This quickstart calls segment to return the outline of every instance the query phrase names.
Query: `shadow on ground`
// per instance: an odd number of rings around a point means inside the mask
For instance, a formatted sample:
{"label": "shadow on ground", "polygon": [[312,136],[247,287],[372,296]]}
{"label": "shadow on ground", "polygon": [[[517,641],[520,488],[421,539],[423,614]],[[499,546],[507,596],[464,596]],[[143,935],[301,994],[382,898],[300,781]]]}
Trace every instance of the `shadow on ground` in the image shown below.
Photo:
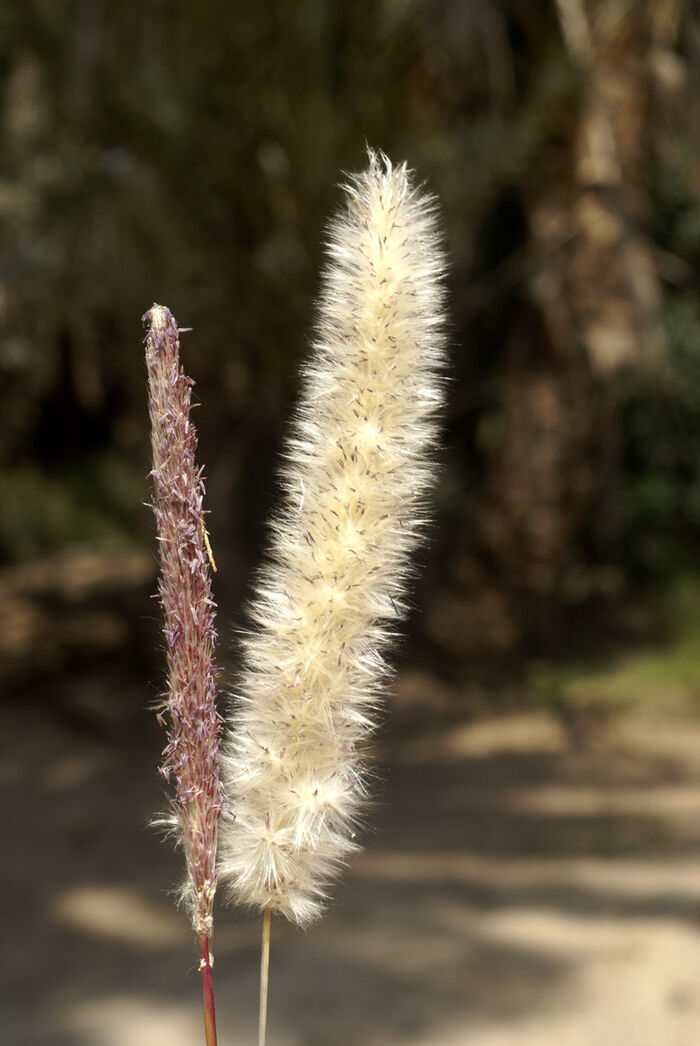
{"label": "shadow on ground", "polygon": [[[693,972],[700,961],[700,724],[626,718],[589,750],[572,751],[555,720],[536,712],[495,717],[441,716],[426,697],[424,711],[403,720],[400,706],[383,738],[377,793],[364,853],[354,862],[325,919],[305,935],[278,921],[274,924],[269,1044],[364,1046],[374,1044],[526,1046],[556,1038],[569,1044],[689,1044],[700,1025],[700,996]],[[98,731],[71,716],[52,693],[4,708],[3,789],[5,804],[4,927],[2,1020],[7,1043],[55,1046],[118,1046],[201,1041],[196,957],[186,924],[165,891],[179,877],[179,860],[146,824],[163,803],[155,769],[160,739],[138,688],[123,677],[122,714]],[[221,911],[214,945],[221,1044],[255,1042],[259,923]]]}

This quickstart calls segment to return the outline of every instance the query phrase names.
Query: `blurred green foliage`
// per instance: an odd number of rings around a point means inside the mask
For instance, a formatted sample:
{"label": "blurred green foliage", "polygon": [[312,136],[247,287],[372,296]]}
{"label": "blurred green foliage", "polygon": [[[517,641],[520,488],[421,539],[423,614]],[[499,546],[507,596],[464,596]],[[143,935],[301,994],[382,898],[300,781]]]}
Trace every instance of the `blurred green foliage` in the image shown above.
{"label": "blurred green foliage", "polygon": [[619,554],[622,562],[642,578],[662,583],[675,574],[700,569],[700,304],[697,273],[700,269],[700,201],[691,190],[690,151],[686,142],[680,145],[680,158],[660,167],[653,191],[654,232],[657,244],[679,264],[688,286],[667,286],[662,312],[667,348],[661,374],[635,370],[624,375],[618,386],[621,452]]}
{"label": "blurred green foliage", "polygon": [[654,606],[653,635],[648,631],[635,642],[617,643],[606,652],[596,651],[585,658],[533,659],[529,664],[525,676],[529,694],[534,703],[555,714],[577,739],[594,736],[597,727],[604,725],[610,718],[628,711],[633,707],[650,715],[696,715],[700,709],[700,583],[697,572],[691,575],[678,575],[658,590]]}
{"label": "blurred green foliage", "polygon": [[629,374],[621,395],[621,425],[625,465],[621,471],[621,494],[620,555],[641,577],[662,580],[678,571],[699,566],[698,539],[700,535],[700,307],[690,296],[668,300],[664,314],[669,349],[668,372],[654,383],[645,375]]}
{"label": "blurred green foliage", "polygon": [[[212,525],[244,559],[254,556],[262,516],[274,494],[273,463],[293,395],[298,362],[306,349],[326,218],[336,203],[339,171],[358,167],[367,141],[416,166],[439,197],[451,267],[454,361],[443,481],[435,498],[450,542],[490,475],[504,423],[499,400],[503,354],[527,319],[528,281],[533,273],[526,202],[534,187],[556,195],[571,173],[560,161],[583,88],[563,45],[554,4],[518,0],[359,0],[351,5],[277,0],[255,5],[129,0],[0,0],[0,117],[0,311],[0,560],[31,556],[74,540],[121,541],[150,526],[139,502],[147,495],[148,445],[139,318],[154,300],[164,302],[193,333],[183,340],[184,364],[197,380],[202,457],[208,464]],[[668,148],[649,147],[655,156],[636,191],[648,200],[648,237],[670,262],[663,311],[669,351],[662,376],[630,371],[611,382],[616,457],[606,486],[605,528],[590,520],[588,546],[601,561],[618,560],[634,577],[656,578],[689,568],[700,544],[700,315],[696,302],[700,236],[696,143],[689,125]],[[696,17],[684,4],[675,54],[693,89]],[[634,7],[610,2],[624,22],[636,18]]]}
{"label": "blurred green foliage", "polygon": [[78,464],[50,474],[28,465],[0,475],[0,502],[3,507],[0,517],[0,556],[4,559],[28,559],[43,553],[57,551],[74,542],[96,543],[108,547],[129,542],[134,536],[133,506],[139,504],[142,495],[141,484],[136,482],[133,468],[126,467],[123,458],[104,452]]}
{"label": "blurred green foliage", "polygon": [[[204,451],[213,467],[237,476],[239,499],[248,506],[261,500],[254,484],[267,474],[294,389],[294,374],[308,337],[325,221],[336,201],[339,171],[360,166],[367,140],[416,165],[440,196],[453,265],[456,322],[472,322],[461,295],[473,267],[478,229],[505,187],[515,183],[547,132],[553,102],[571,83],[556,37],[555,15],[516,3],[505,13],[496,5],[359,0],[355,5],[273,2],[261,5],[93,0],[28,1],[19,5],[5,1],[0,4],[2,147],[0,171],[3,337],[0,341],[0,470],[9,505],[0,554],[9,557],[52,545],[80,519],[74,535],[101,537],[103,510],[92,504],[93,486],[68,477],[132,465],[146,472],[145,421],[139,316],[155,300],[167,303],[183,325],[196,329],[182,351],[207,409],[200,416]],[[456,354],[457,378],[474,383],[490,347]],[[27,504],[43,487],[41,497],[60,526],[39,522]],[[462,443],[462,424],[474,425],[473,402],[452,413],[456,442]],[[217,507],[235,529],[244,525],[231,501]],[[136,526],[137,513],[122,505],[121,516]],[[470,456],[459,447],[456,469]]]}

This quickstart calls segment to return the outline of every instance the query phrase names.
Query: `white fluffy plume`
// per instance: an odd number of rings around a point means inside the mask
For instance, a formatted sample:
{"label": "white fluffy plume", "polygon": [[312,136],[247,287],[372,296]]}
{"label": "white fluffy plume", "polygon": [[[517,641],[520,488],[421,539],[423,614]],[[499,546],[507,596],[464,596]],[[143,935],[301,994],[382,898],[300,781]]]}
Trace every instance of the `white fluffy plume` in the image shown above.
{"label": "white fluffy plume", "polygon": [[345,185],[345,208],[331,225],[317,332],[312,357],[305,370],[302,397],[286,453],[284,503],[274,522],[270,560],[261,575],[252,612],[257,630],[246,637],[240,699],[230,728],[223,774],[235,816],[220,827],[221,876],[236,901],[274,910],[303,925],[321,913],[328,881],[354,847],[354,824],[363,801],[363,749],[373,722],[373,710],[387,673],[384,655],[396,620],[402,616],[411,555],[422,531],[423,498],[432,478],[431,452],[436,440],[436,412],[441,403],[444,327],[443,259],[431,199],[415,188],[405,165],[394,169],[385,156],[370,152],[368,167]]}

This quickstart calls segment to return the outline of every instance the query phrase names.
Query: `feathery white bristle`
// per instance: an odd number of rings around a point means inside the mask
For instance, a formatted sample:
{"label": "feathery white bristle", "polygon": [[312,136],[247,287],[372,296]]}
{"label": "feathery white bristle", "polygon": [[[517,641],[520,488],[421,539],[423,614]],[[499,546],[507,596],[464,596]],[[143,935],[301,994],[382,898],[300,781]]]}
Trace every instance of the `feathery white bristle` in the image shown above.
{"label": "feathery white bristle", "polygon": [[356,846],[352,831],[363,800],[363,749],[387,669],[384,657],[395,621],[403,615],[406,585],[423,522],[423,498],[433,475],[431,456],[437,435],[435,414],[442,402],[440,373],[444,354],[444,264],[431,199],[414,188],[405,164],[395,169],[384,155],[370,152],[368,167],[345,185],[346,209],[331,225],[316,341],[304,375],[302,398],[286,453],[284,505],[273,523],[271,555],[258,583],[252,615],[257,628],[244,642],[245,667],[224,761],[224,780],[235,817],[220,824],[221,876],[236,901],[277,911],[302,925],[321,913],[329,880]]}

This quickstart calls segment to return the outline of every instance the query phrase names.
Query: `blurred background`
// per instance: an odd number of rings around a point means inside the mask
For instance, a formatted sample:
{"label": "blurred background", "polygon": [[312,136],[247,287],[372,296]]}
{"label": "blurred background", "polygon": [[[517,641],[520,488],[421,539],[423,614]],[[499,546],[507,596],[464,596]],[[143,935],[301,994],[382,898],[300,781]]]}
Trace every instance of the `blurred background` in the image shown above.
{"label": "blurred background", "polygon": [[[4,845],[2,1020],[7,1042],[72,1046],[197,1042],[200,1029],[196,958],[186,922],[166,893],[179,879],[180,860],[145,826],[164,801],[155,770],[163,740],[150,709],[163,680],[148,483],[149,453],[141,315],[155,301],[169,306],[183,327],[182,362],[197,384],[200,460],[205,464],[225,679],[235,681],[236,637],[265,538],[264,522],[279,493],[275,469],[310,335],[327,217],[338,204],[341,172],[363,166],[366,142],[411,165],[439,200],[450,268],[452,375],[432,536],[378,746],[372,827],[324,922],[306,936],[274,926],[269,1043],[529,1046],[554,1036],[571,1045],[689,1046],[700,1035],[700,532],[700,10],[693,0],[387,0],[220,3],[215,0],[0,0],[0,676],[2,680]],[[258,924],[221,910],[215,944],[221,1043],[255,1039]]]}

